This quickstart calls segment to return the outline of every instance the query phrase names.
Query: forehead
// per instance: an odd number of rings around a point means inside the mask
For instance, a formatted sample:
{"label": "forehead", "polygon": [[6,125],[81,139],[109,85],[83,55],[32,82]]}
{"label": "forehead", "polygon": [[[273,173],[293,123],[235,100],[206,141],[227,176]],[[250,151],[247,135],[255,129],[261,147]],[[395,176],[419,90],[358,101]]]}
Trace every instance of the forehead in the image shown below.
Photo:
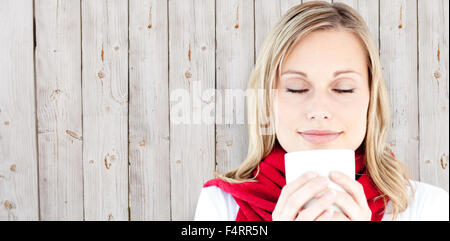
{"label": "forehead", "polygon": [[367,56],[365,48],[361,40],[356,34],[344,29],[333,29],[331,30],[321,30],[310,33],[295,44],[288,55],[284,59],[282,67],[282,72],[288,69],[291,70],[299,70],[309,72],[328,72],[334,72],[341,69],[349,69],[362,70],[367,68]]}

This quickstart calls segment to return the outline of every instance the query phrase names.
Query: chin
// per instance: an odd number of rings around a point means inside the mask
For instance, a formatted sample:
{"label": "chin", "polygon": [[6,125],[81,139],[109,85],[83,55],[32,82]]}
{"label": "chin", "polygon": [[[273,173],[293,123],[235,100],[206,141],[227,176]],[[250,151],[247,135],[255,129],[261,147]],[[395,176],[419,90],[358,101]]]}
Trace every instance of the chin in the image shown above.
{"label": "chin", "polygon": [[308,150],[325,149],[342,149],[334,145],[331,145],[327,143],[325,144],[309,144],[309,146]]}
{"label": "chin", "polygon": [[295,149],[300,150],[308,150],[327,149],[352,149],[353,151],[353,148],[346,147],[346,145],[341,144],[343,143],[335,142],[331,142],[319,144],[315,144],[308,142],[304,141],[306,142],[301,142],[296,146],[299,147]]}

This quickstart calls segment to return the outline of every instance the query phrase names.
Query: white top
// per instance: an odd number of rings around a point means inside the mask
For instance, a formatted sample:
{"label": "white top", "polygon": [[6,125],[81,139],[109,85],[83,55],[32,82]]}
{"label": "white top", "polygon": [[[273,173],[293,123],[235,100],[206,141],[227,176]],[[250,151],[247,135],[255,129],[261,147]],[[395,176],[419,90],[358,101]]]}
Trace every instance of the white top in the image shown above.
{"label": "white top", "polygon": [[[424,183],[415,181],[410,181],[415,191],[415,196],[410,202],[406,210],[397,216],[397,221],[449,221],[449,196],[448,192],[441,188]],[[235,221],[239,208],[239,207],[232,195],[215,186],[210,186],[202,189],[197,205],[194,220],[197,221]],[[389,201],[384,215],[381,221],[392,221],[392,214],[388,214],[392,207],[391,206],[391,202]],[[407,191],[411,194],[410,190]]]}

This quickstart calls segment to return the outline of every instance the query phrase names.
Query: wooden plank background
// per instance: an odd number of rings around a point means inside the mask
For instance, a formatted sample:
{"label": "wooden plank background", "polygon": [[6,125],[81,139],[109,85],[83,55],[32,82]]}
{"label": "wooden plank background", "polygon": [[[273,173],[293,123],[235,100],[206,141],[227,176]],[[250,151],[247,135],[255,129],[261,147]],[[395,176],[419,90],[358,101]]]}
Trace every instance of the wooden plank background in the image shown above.
{"label": "wooden plank background", "polygon": [[[298,0],[79,0],[3,0],[0,9],[0,220],[192,220],[202,184],[213,176],[213,171],[225,172],[239,165],[247,154],[247,126],[237,117],[246,115],[241,105],[245,100],[236,98],[233,106],[223,96],[228,89],[245,91],[250,73],[267,32],[289,8],[302,2]],[[379,46],[385,80],[389,89],[393,118],[389,143],[399,159],[406,163],[414,179],[449,189],[449,79],[448,75],[449,37],[448,0],[333,0],[351,5],[363,16]],[[191,123],[180,121],[178,104],[184,93],[192,99],[186,109]],[[234,113],[232,123],[225,117],[228,112]]]}

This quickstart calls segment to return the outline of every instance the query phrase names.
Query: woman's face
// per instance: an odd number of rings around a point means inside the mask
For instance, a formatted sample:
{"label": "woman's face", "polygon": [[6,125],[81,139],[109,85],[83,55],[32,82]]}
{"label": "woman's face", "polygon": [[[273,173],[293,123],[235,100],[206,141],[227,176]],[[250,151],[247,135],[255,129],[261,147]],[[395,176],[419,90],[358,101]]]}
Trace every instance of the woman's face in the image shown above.
{"label": "woman's face", "polygon": [[[356,150],[364,140],[366,129],[366,119],[370,95],[368,71],[365,48],[357,36],[350,32],[343,30],[319,30],[311,33],[297,43],[291,53],[285,57],[276,86],[275,105],[276,109],[276,132],[277,138],[282,147],[288,152],[303,150],[322,149],[349,149]],[[331,133],[325,134],[316,131],[325,131]]]}

